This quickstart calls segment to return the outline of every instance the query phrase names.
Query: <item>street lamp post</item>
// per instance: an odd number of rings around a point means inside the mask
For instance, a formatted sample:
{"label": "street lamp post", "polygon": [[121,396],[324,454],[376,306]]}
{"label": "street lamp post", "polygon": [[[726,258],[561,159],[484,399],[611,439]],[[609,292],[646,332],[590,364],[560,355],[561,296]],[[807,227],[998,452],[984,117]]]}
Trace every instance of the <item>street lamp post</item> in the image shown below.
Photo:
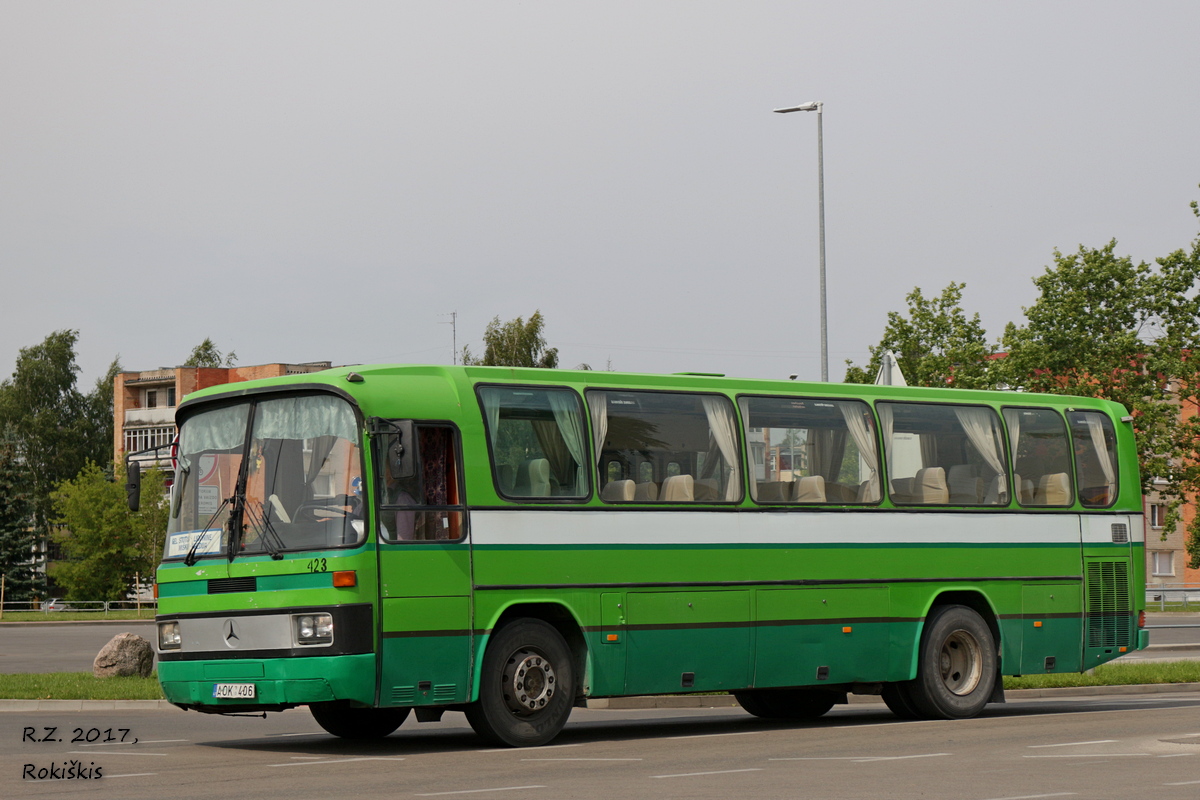
{"label": "street lamp post", "polygon": [[801,105],[774,109],[774,113],[788,113],[800,111],[816,111],[818,132],[818,182],[819,204],[819,243],[820,277],[821,379],[824,382],[828,382],[828,358],[826,290],[825,235],[823,173],[823,142],[822,119],[823,101],[813,101]]}

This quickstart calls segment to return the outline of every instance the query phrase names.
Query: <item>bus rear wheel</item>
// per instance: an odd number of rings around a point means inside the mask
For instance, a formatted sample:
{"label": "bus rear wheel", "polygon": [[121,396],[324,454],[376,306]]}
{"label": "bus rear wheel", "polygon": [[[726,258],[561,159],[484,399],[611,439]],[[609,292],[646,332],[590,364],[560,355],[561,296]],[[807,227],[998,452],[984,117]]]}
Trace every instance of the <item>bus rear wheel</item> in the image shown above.
{"label": "bus rear wheel", "polygon": [[369,739],[386,737],[395,731],[406,719],[411,709],[405,708],[356,708],[339,702],[313,704],[309,706],[310,710],[318,724],[327,732],[340,738],[355,739]]}
{"label": "bus rear wheel", "polygon": [[782,689],[780,690],[746,690],[733,692],[734,697],[746,712],[758,717],[768,719],[802,720],[819,718],[830,710],[839,698],[835,693],[819,690],[797,689]]}
{"label": "bus rear wheel", "polygon": [[465,708],[468,722],[480,736],[492,743],[516,747],[544,745],[556,737],[565,725],[574,704],[576,683],[571,652],[566,642],[556,629],[541,620],[521,619],[506,625],[492,636],[484,656],[480,680],[479,699]]}
{"label": "bus rear wheel", "polygon": [[882,691],[882,698],[889,709],[899,718],[909,720],[921,719],[922,714],[912,701],[909,691],[909,682],[884,684]]}
{"label": "bus rear wheel", "polygon": [[931,719],[959,719],[973,717],[980,713],[991,697],[997,677],[997,650],[990,628],[977,612],[967,606],[951,605],[938,608],[927,620],[920,644],[917,678],[903,687],[921,716]]}

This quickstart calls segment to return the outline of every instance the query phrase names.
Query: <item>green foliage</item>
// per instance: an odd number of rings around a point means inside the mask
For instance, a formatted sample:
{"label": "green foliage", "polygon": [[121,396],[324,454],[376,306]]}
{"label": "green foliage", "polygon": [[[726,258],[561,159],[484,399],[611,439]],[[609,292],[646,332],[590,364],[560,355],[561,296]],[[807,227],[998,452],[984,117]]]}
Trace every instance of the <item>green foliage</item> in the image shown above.
{"label": "green foliage", "polygon": [[908,316],[891,311],[880,344],[870,348],[871,358],[866,367],[858,367],[847,361],[846,383],[873,383],[881,365],[884,353],[889,350],[894,352],[909,385],[964,388],[991,388],[994,384],[991,355],[996,351],[989,343],[977,313],[969,319],[961,307],[961,294],[966,285],[951,282],[937,298],[926,299],[918,286],[907,296]]}
{"label": "green foliage", "polygon": [[5,575],[5,589],[4,596],[6,601],[25,601],[32,598],[37,587],[38,578],[33,567],[37,538],[32,528],[30,479],[19,455],[19,442],[11,426],[0,431],[0,574]]}
{"label": "green foliage", "polygon": [[209,368],[233,367],[237,360],[237,355],[233,350],[223,354],[211,339],[207,337],[194,348],[183,366]]}
{"label": "green foliage", "polygon": [[558,368],[558,348],[547,348],[543,333],[544,319],[539,310],[534,312],[526,323],[520,316],[502,324],[498,316],[489,323],[483,336],[485,348],[483,356],[479,358],[472,356],[468,347],[463,347],[462,362],[466,365]]}
{"label": "green foliage", "polygon": [[[75,352],[78,330],[60,330],[49,335],[41,344],[20,349],[14,374],[0,385],[0,427],[11,426],[19,442],[19,451],[29,478],[33,528],[39,539],[47,538],[53,513],[50,495],[57,483],[76,475],[87,462],[108,463],[112,458],[112,380],[106,377],[99,380],[92,394],[84,395],[76,389],[77,366]],[[120,366],[114,360],[108,375],[114,375]]]}
{"label": "green foliage", "polygon": [[65,529],[55,534],[68,559],[52,565],[51,572],[56,581],[65,588],[67,600],[122,600],[132,590],[135,574],[148,578],[160,560],[167,523],[167,501],[163,491],[164,475],[154,467],[143,474],[141,510],[130,513],[126,502],[124,465],[118,463],[114,471],[115,480],[110,480],[97,465],[89,463],[76,478],[62,482],[53,494],[57,520]]}

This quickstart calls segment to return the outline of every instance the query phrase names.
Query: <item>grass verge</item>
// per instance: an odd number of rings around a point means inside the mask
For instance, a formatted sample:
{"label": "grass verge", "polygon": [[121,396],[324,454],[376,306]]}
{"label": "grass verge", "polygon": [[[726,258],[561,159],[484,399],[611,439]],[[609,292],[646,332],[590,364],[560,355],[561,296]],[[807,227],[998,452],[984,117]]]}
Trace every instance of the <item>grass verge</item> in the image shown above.
{"label": "grass verge", "polygon": [[155,673],[150,678],[130,677],[97,678],[89,672],[60,672],[56,673],[28,673],[0,674],[0,698],[11,699],[117,700],[138,699],[160,700],[164,698]]}
{"label": "grass verge", "polygon": [[1005,689],[1028,689],[1151,684],[1200,682],[1200,661],[1171,661],[1167,662],[1148,662],[1118,663],[1101,665],[1087,673],[1068,673],[1025,676],[1017,678],[1009,677],[1004,678]]}

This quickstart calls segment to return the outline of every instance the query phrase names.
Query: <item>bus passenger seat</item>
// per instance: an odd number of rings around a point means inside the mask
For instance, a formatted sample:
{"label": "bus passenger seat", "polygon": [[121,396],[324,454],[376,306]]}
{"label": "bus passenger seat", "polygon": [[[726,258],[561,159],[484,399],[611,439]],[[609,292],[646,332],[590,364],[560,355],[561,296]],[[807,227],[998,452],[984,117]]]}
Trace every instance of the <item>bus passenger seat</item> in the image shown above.
{"label": "bus passenger seat", "polygon": [[612,502],[631,501],[635,499],[635,485],[633,480],[621,480],[611,481],[602,488],[601,495],[601,499],[606,502]]}
{"label": "bus passenger seat", "polygon": [[505,492],[511,492],[514,487],[515,470],[513,466],[508,464],[498,466],[498,474],[501,490]]}
{"label": "bus passenger seat", "polygon": [[948,483],[950,502],[957,504],[974,505],[981,502],[983,493],[983,480],[973,474],[973,468],[969,465],[961,464],[950,467]]}
{"label": "bus passenger seat", "polygon": [[792,487],[791,482],[775,481],[761,481],[757,483],[757,495],[756,499],[760,502],[786,502],[790,501]]}
{"label": "bus passenger seat", "polygon": [[669,476],[663,483],[659,500],[665,502],[694,502],[694,477],[689,474]]}
{"label": "bus passenger seat", "polygon": [[1035,503],[1034,492],[1035,486],[1031,480],[1023,479],[1020,474],[1014,473],[1014,486],[1018,494],[1018,501],[1023,505],[1031,505]]}
{"label": "bus passenger seat", "polygon": [[641,502],[652,502],[658,500],[658,486],[655,482],[636,483],[635,488],[634,500]]}
{"label": "bus passenger seat", "polygon": [[825,481],[823,475],[812,476],[802,477],[795,483],[795,501],[801,503],[826,503]]}
{"label": "bus passenger seat", "polygon": [[918,471],[914,479],[914,485],[916,496],[915,501],[922,504],[949,504],[949,493],[946,483],[944,467],[928,467]]}
{"label": "bus passenger seat", "polygon": [[525,460],[518,468],[514,494],[519,496],[536,497],[545,497],[550,495],[551,485],[548,459],[543,458]]}
{"label": "bus passenger seat", "polygon": [[694,482],[694,498],[696,501],[713,502],[720,500],[718,485],[718,481],[714,479],[696,479]]}
{"label": "bus passenger seat", "polygon": [[1039,482],[1036,498],[1038,505],[1057,506],[1069,505],[1071,501],[1070,481],[1067,473],[1054,473],[1042,476]]}

